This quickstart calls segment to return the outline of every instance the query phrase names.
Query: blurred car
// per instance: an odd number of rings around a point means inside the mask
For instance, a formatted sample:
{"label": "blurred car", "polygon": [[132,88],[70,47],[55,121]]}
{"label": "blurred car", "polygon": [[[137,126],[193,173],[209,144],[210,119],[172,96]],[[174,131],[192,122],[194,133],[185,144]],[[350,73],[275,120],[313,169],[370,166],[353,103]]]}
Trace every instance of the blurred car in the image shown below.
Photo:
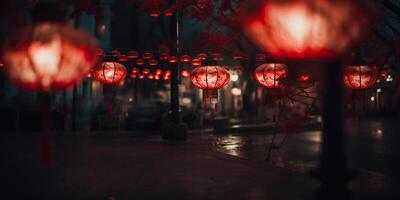
{"label": "blurred car", "polygon": [[127,116],[125,120],[126,128],[129,130],[141,128],[161,129],[163,117],[167,114],[169,108],[169,104],[158,99],[150,99],[139,103],[129,108]]}

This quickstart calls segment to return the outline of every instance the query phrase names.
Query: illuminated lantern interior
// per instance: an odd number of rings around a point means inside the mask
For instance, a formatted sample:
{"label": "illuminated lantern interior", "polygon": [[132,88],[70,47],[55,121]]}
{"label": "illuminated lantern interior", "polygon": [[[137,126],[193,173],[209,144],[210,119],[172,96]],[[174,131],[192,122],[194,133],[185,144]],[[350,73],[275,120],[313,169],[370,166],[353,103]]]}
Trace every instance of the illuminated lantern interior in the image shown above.
{"label": "illuminated lantern interior", "polygon": [[195,66],[200,66],[201,64],[201,60],[199,59],[193,59],[192,61],[192,65]]}
{"label": "illuminated lantern interior", "polygon": [[192,72],[190,77],[193,84],[197,87],[203,90],[203,103],[207,106],[215,106],[218,102],[218,89],[224,86],[229,83],[230,77],[229,72],[224,68],[220,66],[202,66],[194,69]]}
{"label": "illuminated lantern interior", "polygon": [[142,70],[142,73],[145,74],[149,74],[150,72],[150,70],[146,68]]}
{"label": "illuminated lantern interior", "polygon": [[201,60],[205,60],[207,56],[208,55],[204,53],[200,53],[197,55],[197,59]]}
{"label": "illuminated lantern interior", "polygon": [[150,67],[151,66],[155,66],[158,65],[158,60],[154,59],[151,59],[149,62]]}
{"label": "illuminated lantern interior", "polygon": [[287,68],[285,64],[273,63],[265,63],[267,64],[263,64],[256,68],[255,73],[254,71],[254,76],[258,83],[267,88],[272,88],[270,89],[276,88],[280,88],[282,85],[281,79],[286,77],[287,73]]}
{"label": "illuminated lantern interior", "polygon": [[169,62],[172,63],[177,63],[179,59],[175,56],[170,56],[169,58]]}
{"label": "illuminated lantern interior", "polygon": [[248,3],[246,10],[243,14],[242,25],[246,35],[256,43],[261,49],[278,58],[319,60],[330,59],[345,52],[360,36],[367,24],[368,19],[354,2],[345,0],[337,1],[328,0],[324,1],[318,0],[294,0],[290,1],[272,0],[264,0],[258,3],[260,8],[258,14],[253,14],[255,4]]}
{"label": "illuminated lantern interior", "polygon": [[125,55],[120,55],[119,57],[118,55],[118,59],[120,62],[124,62],[128,61],[128,57]]}
{"label": "illuminated lantern interior", "polygon": [[126,56],[131,59],[137,59],[139,56],[138,52],[134,50],[127,52]]}
{"label": "illuminated lantern interior", "polygon": [[141,66],[145,64],[145,60],[139,58],[139,59],[136,60],[136,65]]}
{"label": "illuminated lantern interior", "polygon": [[152,74],[148,74],[147,78],[151,80],[154,79],[154,75]]}
{"label": "illuminated lantern interior", "polygon": [[191,61],[191,57],[188,55],[183,55],[181,58],[181,62],[185,63],[189,63]]}
{"label": "illuminated lantern interior", "polygon": [[345,68],[344,75],[344,83],[346,87],[346,88],[353,89],[367,89],[373,86],[375,83],[377,79],[378,73],[376,68],[375,67],[359,65],[360,66],[348,66]]}
{"label": "illuminated lantern interior", "polygon": [[125,67],[121,64],[116,62],[104,62],[99,65],[99,66],[95,68],[93,74],[95,79],[101,83],[104,84],[117,84],[121,82],[125,77],[127,72]]}
{"label": "illuminated lantern interior", "polygon": [[43,23],[14,34],[10,40],[5,45],[4,58],[7,66],[5,69],[10,79],[20,87],[26,90],[36,91],[40,90],[44,91],[55,90],[59,90],[72,87],[80,82],[82,78],[86,77],[89,72],[91,67],[97,62],[97,53],[96,43],[89,34],[69,26],[49,23]]}

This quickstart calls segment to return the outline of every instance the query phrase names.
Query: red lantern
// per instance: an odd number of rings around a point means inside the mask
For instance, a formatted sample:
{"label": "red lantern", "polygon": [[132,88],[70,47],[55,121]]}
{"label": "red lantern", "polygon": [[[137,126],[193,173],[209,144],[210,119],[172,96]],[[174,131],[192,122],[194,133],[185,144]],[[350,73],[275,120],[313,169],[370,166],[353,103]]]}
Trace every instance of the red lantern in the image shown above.
{"label": "red lantern", "polygon": [[170,56],[170,54],[166,52],[162,52],[164,53],[160,53],[160,59],[163,60],[168,60]]}
{"label": "red lantern", "polygon": [[255,79],[263,86],[267,88],[273,89],[274,88],[280,88],[282,85],[281,79],[286,77],[287,73],[287,68],[285,64],[273,63],[266,63],[268,64],[263,64],[256,68],[254,75]]}
{"label": "red lantern", "polygon": [[306,81],[310,80],[310,75],[306,74],[300,74],[298,78],[299,81]]}
{"label": "red lantern", "polygon": [[140,74],[138,75],[139,79],[144,79],[145,77],[145,75],[144,74]]}
{"label": "red lantern", "polygon": [[166,81],[170,80],[170,76],[166,75],[162,78]]}
{"label": "red lantern", "polygon": [[7,66],[5,69],[7,74],[11,80],[23,89],[35,91],[40,90],[47,91],[55,89],[62,89],[74,86],[81,81],[82,78],[87,76],[91,67],[97,62],[96,49],[96,41],[87,33],[70,26],[50,23],[42,23],[16,33],[6,42],[5,47],[4,58]]}
{"label": "red lantern", "polygon": [[148,52],[145,52],[143,55],[143,59],[148,60],[153,59],[153,57],[154,57],[152,53]]}
{"label": "red lantern", "polygon": [[230,78],[229,72],[224,68],[220,66],[202,66],[194,69],[191,74],[191,80],[194,85],[199,88],[203,90],[203,101],[206,105],[210,105],[212,106],[218,104],[218,89],[223,87],[229,82]]}
{"label": "red lantern", "polygon": [[137,67],[133,67],[131,71],[131,73],[135,74],[139,72],[139,69]]}
{"label": "red lantern", "polygon": [[375,83],[377,79],[377,75],[378,75],[376,67],[357,65],[359,66],[348,66],[345,68],[344,75],[344,83],[346,87],[346,88],[353,89],[367,89],[373,86]]}
{"label": "red lantern", "polygon": [[119,56],[121,55],[121,52],[117,50],[113,50],[112,53],[113,54],[118,57]]}
{"label": "red lantern", "polygon": [[136,73],[132,73],[130,76],[131,79],[136,79],[137,78],[137,74]]}
{"label": "red lantern", "polygon": [[104,62],[99,65],[99,66],[95,68],[93,74],[96,80],[103,84],[117,84],[121,82],[125,77],[127,72],[125,66],[119,63],[115,62]]}
{"label": "red lantern", "polygon": [[165,72],[166,73],[164,74],[169,76],[171,73],[171,71],[170,70],[166,70]]}
{"label": "red lantern", "polygon": [[190,72],[187,70],[182,70],[181,72],[181,76],[184,78],[186,78],[190,76]]}
{"label": "red lantern", "polygon": [[164,72],[160,69],[156,69],[155,72],[156,75],[160,75]]}
{"label": "red lantern", "polygon": [[150,10],[149,16],[154,17],[159,17],[160,15],[160,11],[156,10],[152,10],[151,12]]}
{"label": "red lantern", "polygon": [[170,50],[169,46],[165,44],[160,44],[159,49],[160,52],[169,52]]}
{"label": "red lantern", "polygon": [[128,57],[125,55],[120,55],[119,54],[118,59],[120,62],[124,62],[128,61]]}
{"label": "red lantern", "polygon": [[215,61],[222,61],[223,59],[223,58],[222,54],[218,53],[213,53],[212,55],[212,59]]}
{"label": "red lantern", "polygon": [[126,54],[128,58],[133,59],[137,59],[139,56],[138,52],[134,50],[127,52],[127,54]]}
{"label": "red lantern", "polygon": [[[346,0],[336,1],[329,0],[325,1],[317,0],[294,0],[290,1],[270,0],[247,2],[247,8],[243,8],[242,19],[241,23],[246,34],[263,50],[278,58],[318,60],[327,59],[331,59],[345,52],[359,37],[368,23],[368,16],[362,12],[361,6],[356,5],[355,1]],[[255,7],[260,8],[255,13]]]}
{"label": "red lantern", "polygon": [[145,75],[150,73],[150,70],[146,68],[142,70],[142,73],[145,74]]}
{"label": "red lantern", "polygon": [[158,60],[154,59],[151,59],[149,62],[150,67],[151,66],[155,66],[158,65]]}
{"label": "red lantern", "polygon": [[178,62],[178,58],[176,56],[173,56],[169,57],[169,62],[172,63],[177,63]]}
{"label": "red lantern", "polygon": [[197,59],[193,59],[192,61],[192,65],[195,66],[200,66],[201,64],[201,60]]}
{"label": "red lantern", "polygon": [[181,58],[181,62],[185,63],[189,63],[191,61],[191,57],[188,55],[183,55]]}
{"label": "red lantern", "polygon": [[241,60],[245,59],[245,54],[239,50],[236,50],[234,51],[232,56],[234,60]]}
{"label": "red lantern", "polygon": [[160,80],[160,75],[155,75],[154,78],[156,80]]}
{"label": "red lantern", "polygon": [[174,15],[173,14],[175,11],[175,7],[171,7],[166,9],[165,8],[164,14],[166,17],[170,17]]}
{"label": "red lantern", "polygon": [[208,55],[204,53],[200,53],[197,55],[197,59],[201,60],[205,60],[207,56]]}
{"label": "red lantern", "polygon": [[147,78],[151,80],[154,79],[154,75],[152,74],[148,74],[148,77]]}
{"label": "red lantern", "polygon": [[139,59],[136,60],[136,65],[141,66],[145,64],[145,60],[139,58]]}

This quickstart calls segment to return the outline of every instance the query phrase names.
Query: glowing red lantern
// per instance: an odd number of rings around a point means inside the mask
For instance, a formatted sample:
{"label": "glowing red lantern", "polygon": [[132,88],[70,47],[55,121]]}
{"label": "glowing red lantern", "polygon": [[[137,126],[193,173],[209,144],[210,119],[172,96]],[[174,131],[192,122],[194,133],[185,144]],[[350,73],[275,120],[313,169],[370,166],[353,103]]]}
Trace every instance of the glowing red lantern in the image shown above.
{"label": "glowing red lantern", "polygon": [[132,68],[131,73],[134,73],[135,74],[139,72],[139,69],[137,67],[133,67],[135,68]]}
{"label": "glowing red lantern", "polygon": [[159,17],[160,15],[160,11],[156,10],[152,10],[151,12],[150,10],[149,16],[154,17]]}
{"label": "glowing red lantern", "polygon": [[254,76],[258,83],[267,88],[273,89],[274,88],[279,88],[283,85],[281,79],[286,77],[287,73],[287,68],[285,64],[273,63],[265,63],[267,64],[263,64],[256,68],[255,73],[254,71]]}
{"label": "glowing red lantern", "polygon": [[136,60],[136,65],[141,66],[145,64],[145,60],[139,58],[139,59]]}
{"label": "glowing red lantern", "polygon": [[112,53],[113,54],[118,57],[119,56],[121,55],[121,52],[117,50],[113,50]]}
{"label": "glowing red lantern", "polygon": [[165,72],[166,73],[164,74],[169,76],[171,73],[171,71],[170,70],[166,70]]}
{"label": "glowing red lantern", "polygon": [[144,74],[140,74],[138,75],[139,79],[144,79],[145,77],[145,75]]}
{"label": "glowing red lantern", "polygon": [[201,60],[205,60],[207,56],[208,55],[204,53],[200,53],[197,55],[197,59]]}
{"label": "glowing red lantern", "polygon": [[170,8],[165,9],[164,14],[166,17],[171,17],[173,14],[175,10],[176,9],[172,7]]}
{"label": "glowing red lantern", "polygon": [[344,83],[346,87],[346,88],[353,89],[367,89],[373,86],[376,82],[378,73],[377,74],[377,69],[374,67],[368,66],[358,65],[356,66],[346,66],[344,73]]}
{"label": "glowing red lantern", "polygon": [[160,80],[160,75],[155,75],[154,78],[156,80]]}
{"label": "glowing red lantern", "polygon": [[167,81],[170,80],[170,76],[165,75],[163,78],[163,80]]}
{"label": "glowing red lantern", "polygon": [[145,52],[143,55],[143,59],[148,60],[153,59],[153,57],[154,57],[152,53],[148,52]]}
{"label": "glowing red lantern", "polygon": [[[346,0],[336,1],[329,0],[325,1],[317,0],[294,0],[290,1],[272,0],[264,0],[262,1],[255,1],[246,3],[247,8],[243,8],[242,19],[241,23],[246,34],[263,50],[278,58],[319,60],[324,59],[331,59],[345,52],[359,37],[368,23],[368,16],[362,12],[361,6],[356,5],[355,1]],[[255,13],[255,7],[260,8]]]}
{"label": "glowing red lantern", "polygon": [[137,59],[139,56],[138,52],[134,50],[127,52],[126,56],[131,59]]}
{"label": "glowing red lantern", "polygon": [[310,79],[310,75],[306,74],[300,74],[298,78],[299,81],[308,81]]}
{"label": "glowing red lantern", "polygon": [[151,80],[154,79],[154,75],[152,74],[148,74],[147,78]]}
{"label": "glowing red lantern", "polygon": [[213,106],[218,103],[218,89],[224,86],[229,83],[230,77],[229,73],[224,67],[218,66],[202,66],[194,69],[192,72],[190,77],[193,84],[197,87],[203,90],[203,101],[205,105],[209,105]]}
{"label": "glowing red lantern", "polygon": [[119,54],[118,59],[120,62],[124,62],[128,61],[128,57],[125,55],[120,55]]}
{"label": "glowing red lantern", "polygon": [[169,62],[172,63],[177,63],[179,59],[175,56],[171,56],[170,58],[169,56]]}
{"label": "glowing red lantern", "polygon": [[182,70],[181,72],[181,76],[184,78],[186,78],[190,76],[190,72],[187,70]]}
{"label": "glowing red lantern", "polygon": [[185,63],[189,63],[191,61],[191,57],[188,55],[183,55],[181,58],[181,62]]}
{"label": "glowing red lantern", "polygon": [[136,79],[137,78],[137,74],[136,73],[132,73],[130,76],[131,79]]}
{"label": "glowing red lantern", "polygon": [[232,56],[234,60],[241,60],[245,59],[245,54],[239,50],[236,50],[234,51]]}
{"label": "glowing red lantern", "polygon": [[155,66],[158,65],[158,60],[154,59],[151,59],[149,62],[150,67],[151,66]]}
{"label": "glowing red lantern", "polygon": [[142,70],[142,73],[145,74],[145,75],[150,73],[150,70],[146,68]]}
{"label": "glowing red lantern", "polygon": [[223,58],[222,54],[218,53],[213,53],[212,55],[212,59],[215,61],[222,61],[223,59]]}
{"label": "glowing red lantern", "polygon": [[95,79],[101,83],[104,84],[117,84],[124,80],[125,77],[127,72],[125,66],[117,62],[103,62],[98,66],[94,69],[93,74]]}
{"label": "glowing red lantern", "polygon": [[162,52],[164,53],[160,53],[160,59],[163,60],[168,60],[170,56],[170,54],[166,52]]}
{"label": "glowing red lantern", "polygon": [[160,75],[164,72],[160,69],[156,69],[155,72],[156,75]]}
{"label": "glowing red lantern", "polygon": [[12,35],[5,45],[4,60],[7,66],[5,69],[7,74],[11,80],[23,89],[35,91],[39,90],[48,91],[53,89],[57,90],[71,87],[80,82],[83,77],[86,77],[90,69],[97,61],[95,40],[87,33],[70,26],[50,23],[43,23],[23,30]]}
{"label": "glowing red lantern", "polygon": [[192,61],[192,65],[195,66],[200,66],[201,64],[201,60],[197,59],[193,59]]}

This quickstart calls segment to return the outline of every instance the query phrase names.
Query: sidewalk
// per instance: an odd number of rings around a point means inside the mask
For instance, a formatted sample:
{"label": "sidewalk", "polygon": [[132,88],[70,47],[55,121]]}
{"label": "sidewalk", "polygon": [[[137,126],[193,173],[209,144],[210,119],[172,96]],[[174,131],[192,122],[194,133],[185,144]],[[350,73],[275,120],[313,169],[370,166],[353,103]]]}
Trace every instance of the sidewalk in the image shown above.
{"label": "sidewalk", "polygon": [[314,191],[318,184],[313,179],[270,166],[266,164],[226,155],[199,145],[189,145],[181,143],[151,142],[139,141],[134,138],[118,137],[113,138],[105,137],[87,137],[83,139],[76,139],[69,137],[57,137],[55,144],[55,158],[52,165],[48,167],[43,167],[38,160],[38,150],[39,140],[34,138],[21,137],[3,138],[0,143],[2,150],[0,154],[2,162],[1,176],[2,190],[7,191],[5,199],[66,199],[70,200],[79,199],[219,199],[293,199],[297,200],[306,199],[314,199]]}

